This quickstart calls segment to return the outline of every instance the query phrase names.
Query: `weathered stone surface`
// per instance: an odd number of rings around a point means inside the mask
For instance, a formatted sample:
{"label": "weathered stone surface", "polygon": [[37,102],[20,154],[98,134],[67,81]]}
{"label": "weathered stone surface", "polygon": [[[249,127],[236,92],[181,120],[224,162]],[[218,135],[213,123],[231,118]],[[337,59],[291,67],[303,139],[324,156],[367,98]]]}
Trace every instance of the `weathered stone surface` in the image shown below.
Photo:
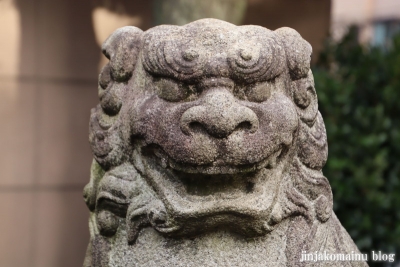
{"label": "weathered stone surface", "polygon": [[126,27],[115,31],[103,45],[103,52],[111,60],[103,69],[99,79],[100,104],[92,110],[89,137],[94,156],[90,183],[85,187],[84,196],[90,211],[90,228],[91,238],[84,266],[309,266],[366,266],[366,262],[300,262],[301,252],[358,253],[357,248],[332,211],[332,195],[329,183],[321,171],[327,159],[327,141],[323,120],[318,111],[317,98],[310,66],[311,47],[294,29],[284,28],[273,31],[257,26],[237,26],[214,19],[204,19],[182,26],[159,26],[144,32],[134,27]]}

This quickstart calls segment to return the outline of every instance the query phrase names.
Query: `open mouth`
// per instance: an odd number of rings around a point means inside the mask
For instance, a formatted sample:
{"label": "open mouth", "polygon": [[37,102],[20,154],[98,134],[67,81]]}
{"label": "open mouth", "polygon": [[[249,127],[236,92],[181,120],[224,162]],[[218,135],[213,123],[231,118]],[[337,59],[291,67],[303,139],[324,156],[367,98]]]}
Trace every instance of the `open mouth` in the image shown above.
{"label": "open mouth", "polygon": [[253,193],[260,190],[257,185],[265,184],[264,180],[269,178],[260,173],[266,170],[272,171],[282,160],[287,153],[288,149],[285,145],[281,145],[272,153],[260,161],[253,164],[245,164],[237,165],[227,164],[220,160],[215,161],[211,164],[203,165],[194,165],[179,163],[174,160],[158,145],[150,145],[142,148],[143,155],[153,158],[155,162],[169,173],[168,177],[174,185],[175,189],[187,197],[202,198],[215,198],[226,199],[239,198],[244,195]]}
{"label": "open mouth", "polygon": [[[277,144],[265,158],[253,164],[239,165],[233,165],[221,160],[217,160],[211,164],[205,165],[194,165],[178,163],[173,159],[158,145],[154,144],[150,145],[138,142],[133,156],[135,166],[154,190],[166,209],[168,215],[172,218],[164,232],[180,234],[198,232],[199,226],[211,228],[221,226],[227,227],[238,233],[254,236],[272,230],[266,223],[271,212],[277,200],[281,180],[288,161],[292,154],[289,144]],[[171,230],[170,225],[177,228]]]}
{"label": "open mouth", "polygon": [[152,144],[142,149],[145,155],[155,155],[160,165],[164,168],[170,168],[174,170],[186,173],[197,174],[214,175],[233,174],[254,172],[263,168],[267,168],[271,169],[275,167],[287,152],[287,148],[283,145],[278,146],[276,150],[268,156],[258,162],[251,164],[244,164],[234,165],[225,163],[223,160],[215,160],[212,164],[196,165],[185,163],[181,163],[177,162],[168,155],[160,146]]}

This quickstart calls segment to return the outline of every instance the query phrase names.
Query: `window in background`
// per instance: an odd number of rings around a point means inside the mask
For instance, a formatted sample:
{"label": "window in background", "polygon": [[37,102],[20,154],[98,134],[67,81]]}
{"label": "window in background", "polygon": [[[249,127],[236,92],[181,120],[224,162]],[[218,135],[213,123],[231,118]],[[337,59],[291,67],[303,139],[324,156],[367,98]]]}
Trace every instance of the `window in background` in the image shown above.
{"label": "window in background", "polygon": [[384,48],[387,48],[391,46],[391,41],[395,35],[400,33],[400,20],[383,20],[381,21],[377,21],[373,23],[373,34],[371,42],[372,45]]}

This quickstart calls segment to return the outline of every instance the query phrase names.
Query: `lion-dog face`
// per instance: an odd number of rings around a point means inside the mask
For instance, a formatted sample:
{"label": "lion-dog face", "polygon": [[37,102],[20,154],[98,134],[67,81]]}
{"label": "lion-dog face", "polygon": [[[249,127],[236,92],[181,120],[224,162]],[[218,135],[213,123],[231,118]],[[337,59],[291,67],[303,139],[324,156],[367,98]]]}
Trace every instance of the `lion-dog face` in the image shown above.
{"label": "lion-dog face", "polygon": [[[295,189],[296,182],[292,174],[307,171],[317,177],[326,159],[326,138],[322,120],[318,114],[312,75],[309,69],[311,46],[296,32],[288,27],[273,31],[257,26],[237,26],[217,20],[200,20],[184,26],[158,26],[143,33],[135,27],[125,27],[115,32],[103,45],[103,51],[110,61],[103,69],[99,79],[100,105],[92,111],[90,139],[98,171],[94,171],[91,182],[85,190],[85,197],[90,208],[97,213],[98,226],[104,235],[114,235],[120,223],[126,223],[130,242],[134,242],[141,228],[150,225],[160,232],[171,236],[192,235],[220,227],[248,236],[260,235],[271,231],[276,224],[293,212],[302,213],[302,191],[307,199],[317,199],[319,194],[310,194],[307,186]],[[325,207],[332,201],[329,192],[321,205]],[[313,155],[316,146],[324,155]],[[305,147],[300,151],[310,151],[305,154],[298,153],[300,147]]]}

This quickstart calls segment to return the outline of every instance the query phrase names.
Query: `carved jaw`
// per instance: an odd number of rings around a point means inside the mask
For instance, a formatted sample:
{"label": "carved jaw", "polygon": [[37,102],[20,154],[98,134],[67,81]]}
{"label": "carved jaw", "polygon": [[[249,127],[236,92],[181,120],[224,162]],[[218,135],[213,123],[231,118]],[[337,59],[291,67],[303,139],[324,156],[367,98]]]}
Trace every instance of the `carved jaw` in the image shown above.
{"label": "carved jaw", "polygon": [[263,160],[245,167],[224,164],[220,161],[216,161],[212,166],[185,166],[178,163],[165,153],[160,146],[152,145],[138,144],[134,150],[133,162],[136,168],[143,174],[162,202],[166,213],[164,220],[159,227],[153,225],[157,230],[163,233],[176,236],[183,235],[194,235],[207,230],[219,227],[227,228],[234,232],[250,237],[265,234],[273,229],[268,223],[270,219],[271,212],[278,198],[281,180],[293,155],[292,146],[281,144]]}

